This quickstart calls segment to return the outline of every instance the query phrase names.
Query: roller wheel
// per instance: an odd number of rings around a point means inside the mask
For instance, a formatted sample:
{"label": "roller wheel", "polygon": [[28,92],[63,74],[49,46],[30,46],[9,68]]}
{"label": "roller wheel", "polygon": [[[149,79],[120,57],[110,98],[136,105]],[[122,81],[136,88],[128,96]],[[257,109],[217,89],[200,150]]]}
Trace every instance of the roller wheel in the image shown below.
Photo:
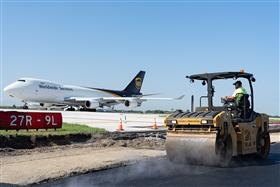
{"label": "roller wheel", "polygon": [[263,132],[259,131],[257,135],[257,157],[263,160],[267,159],[268,156],[270,151],[270,136],[268,132]]}

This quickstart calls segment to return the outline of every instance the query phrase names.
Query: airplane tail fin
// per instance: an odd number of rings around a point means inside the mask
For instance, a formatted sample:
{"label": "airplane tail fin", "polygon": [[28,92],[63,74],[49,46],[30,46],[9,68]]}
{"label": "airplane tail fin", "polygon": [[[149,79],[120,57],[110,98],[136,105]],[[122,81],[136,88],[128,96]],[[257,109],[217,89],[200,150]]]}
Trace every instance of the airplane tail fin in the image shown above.
{"label": "airplane tail fin", "polygon": [[140,93],[143,82],[145,75],[145,71],[140,71],[134,78],[127,86],[123,91],[130,94],[136,94],[134,95],[142,94]]}

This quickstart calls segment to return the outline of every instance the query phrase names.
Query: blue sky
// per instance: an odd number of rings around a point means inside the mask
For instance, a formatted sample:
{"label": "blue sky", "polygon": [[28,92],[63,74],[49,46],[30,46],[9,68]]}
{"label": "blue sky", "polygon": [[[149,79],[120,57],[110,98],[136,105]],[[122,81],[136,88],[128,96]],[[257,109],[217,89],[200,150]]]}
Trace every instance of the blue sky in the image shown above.
{"label": "blue sky", "polygon": [[[116,1],[105,2],[91,1],[59,1],[2,1],[2,88],[20,77],[37,77],[69,84],[118,89],[122,89],[139,70],[147,71],[146,78],[142,88],[143,93],[162,93],[161,97],[176,96],[186,94],[186,98],[182,101],[166,102],[153,101],[144,103],[140,109],[185,109],[190,107],[190,94],[196,94],[196,104],[199,96],[205,94],[206,89],[200,85],[190,85],[185,76],[191,74],[218,71],[238,71],[242,69],[254,73],[257,80],[255,84],[256,111],[272,114],[279,114],[279,5],[278,1],[246,2],[238,1],[224,2],[214,1],[210,2],[204,1],[197,2],[189,1],[180,2],[164,1]],[[233,91],[232,81],[220,83],[216,86],[217,93],[215,102],[219,103],[218,96],[231,95]],[[3,96],[2,104],[21,104],[16,100],[8,97],[1,92]]]}

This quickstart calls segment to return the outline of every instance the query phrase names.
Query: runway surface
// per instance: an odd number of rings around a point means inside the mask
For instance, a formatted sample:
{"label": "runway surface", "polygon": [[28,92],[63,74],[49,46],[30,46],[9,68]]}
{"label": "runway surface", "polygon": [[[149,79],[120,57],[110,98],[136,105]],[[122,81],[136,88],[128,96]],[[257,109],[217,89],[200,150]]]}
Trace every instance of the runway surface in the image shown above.
{"label": "runway surface", "polygon": [[72,111],[74,112],[68,111],[57,111],[35,110],[23,110],[5,109],[1,109],[4,111],[8,111],[31,112],[61,112],[63,117],[63,122],[70,123],[87,125],[91,127],[103,128],[108,131],[116,131],[121,119],[123,127],[125,131],[144,131],[155,130],[151,128],[156,121],[159,130],[166,129],[162,127],[163,125],[164,117],[167,115],[149,114],[124,113],[99,112],[88,112]]}
{"label": "runway surface", "polygon": [[68,187],[81,186],[85,187],[94,186],[176,186],[176,187],[180,186],[215,187],[236,187],[234,186],[243,187],[280,187],[280,143],[272,144],[270,156],[267,161],[257,161],[250,158],[244,158],[240,161],[233,160],[230,168],[211,167],[188,165],[176,165],[170,162],[166,159],[155,159],[124,167],[97,172],[79,176],[72,177],[46,184],[35,185],[41,187],[51,186],[58,187]]}
{"label": "runway surface", "polygon": [[162,126],[164,118],[159,115],[155,114],[143,114],[121,113],[116,113],[94,112],[77,112],[63,111],[62,113],[64,122],[73,123],[85,124],[92,127],[97,127],[106,129],[108,131],[116,131],[121,119],[125,131],[133,131],[152,130],[151,128],[155,122],[155,120],[158,126]]}

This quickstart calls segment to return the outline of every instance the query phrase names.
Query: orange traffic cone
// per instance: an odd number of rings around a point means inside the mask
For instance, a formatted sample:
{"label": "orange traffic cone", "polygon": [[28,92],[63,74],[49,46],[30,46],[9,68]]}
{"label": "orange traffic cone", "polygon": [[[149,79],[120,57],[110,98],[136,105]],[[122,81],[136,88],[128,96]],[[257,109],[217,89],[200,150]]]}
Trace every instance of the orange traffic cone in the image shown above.
{"label": "orange traffic cone", "polygon": [[152,129],[158,129],[157,123],[156,122],[156,118],[154,118],[154,123],[152,127]]}
{"label": "orange traffic cone", "polygon": [[118,126],[117,131],[124,131],[122,123],[122,119],[120,117],[120,122]]}

